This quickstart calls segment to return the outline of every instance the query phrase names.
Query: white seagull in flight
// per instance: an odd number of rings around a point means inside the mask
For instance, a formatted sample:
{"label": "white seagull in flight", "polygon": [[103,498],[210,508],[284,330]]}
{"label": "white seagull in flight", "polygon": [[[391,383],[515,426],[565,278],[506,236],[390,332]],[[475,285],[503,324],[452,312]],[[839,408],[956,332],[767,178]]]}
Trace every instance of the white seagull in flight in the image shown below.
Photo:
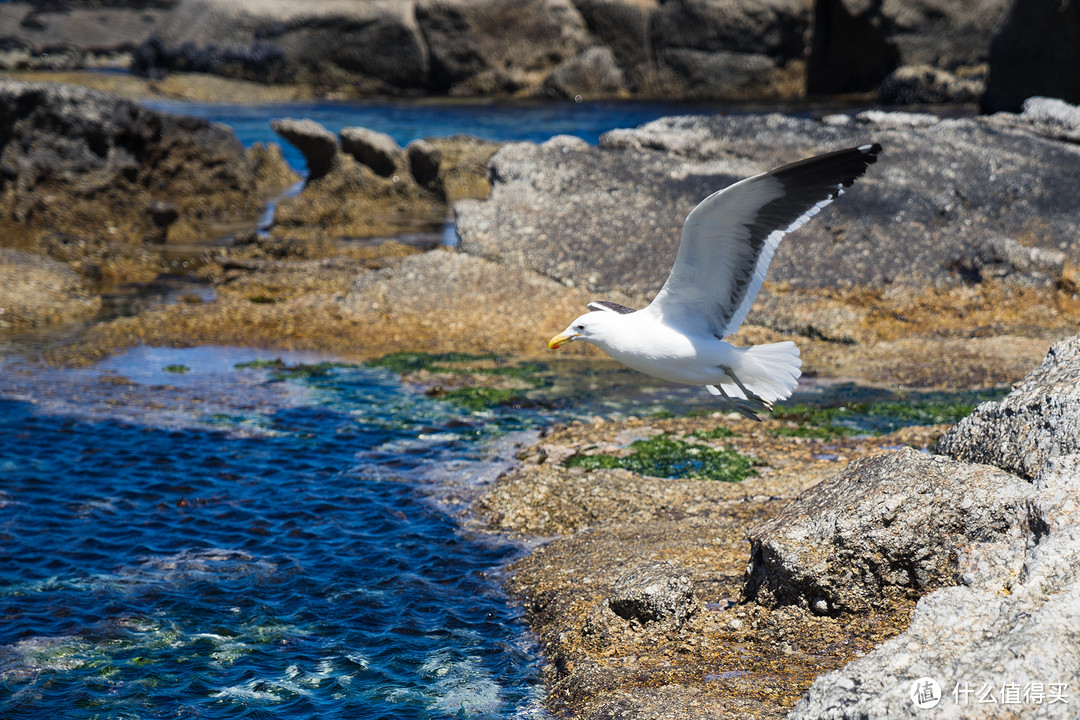
{"label": "white seagull in flight", "polygon": [[771,403],[788,398],[797,386],[801,363],[798,347],[790,341],[737,348],[722,339],[738,330],[761,287],[774,252],[784,235],[798,228],[836,198],[874,163],[882,148],[876,143],[819,155],[739,181],[707,197],[686,218],[676,259],[666,283],[648,306],[638,311],[608,301],[589,302],[589,312],[579,317],[547,344],[552,350],[574,339],[590,342],[626,366],[670,382],[705,386],[711,394],[723,397],[732,408],[755,420],[757,411],[773,408]]}

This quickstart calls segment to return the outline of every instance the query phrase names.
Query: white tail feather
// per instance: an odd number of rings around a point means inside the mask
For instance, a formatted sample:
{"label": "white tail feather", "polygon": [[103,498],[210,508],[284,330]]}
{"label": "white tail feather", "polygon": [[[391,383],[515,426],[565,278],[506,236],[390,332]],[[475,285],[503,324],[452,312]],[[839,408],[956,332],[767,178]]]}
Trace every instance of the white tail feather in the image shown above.
{"label": "white tail feather", "polygon": [[[746,388],[768,403],[784,400],[791,396],[798,384],[798,379],[801,374],[801,360],[798,347],[791,341],[739,348],[739,362],[732,365],[732,370]],[[721,388],[731,397],[746,399],[745,395],[736,384],[721,383]]]}

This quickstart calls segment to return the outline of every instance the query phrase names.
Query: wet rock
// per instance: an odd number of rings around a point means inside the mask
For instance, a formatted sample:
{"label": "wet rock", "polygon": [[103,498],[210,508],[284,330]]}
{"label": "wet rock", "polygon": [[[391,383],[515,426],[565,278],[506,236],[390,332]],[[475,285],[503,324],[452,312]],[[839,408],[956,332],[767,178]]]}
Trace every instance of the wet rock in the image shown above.
{"label": "wet rock", "polygon": [[1074,103],[1080,102],[1080,77],[1075,73],[1062,71],[1063,68],[1075,67],[1080,60],[1080,7],[1074,3],[1061,3],[1050,0],[1011,0],[1004,16],[994,33],[989,46],[989,70],[986,93],[981,103],[985,112],[1018,111],[1026,98],[1033,96],[1048,96]]}
{"label": "wet rock", "polygon": [[431,186],[438,180],[442,156],[442,150],[430,142],[421,139],[417,139],[409,143],[405,150],[408,158],[410,172],[417,182],[425,186]]}
{"label": "wet rock", "polygon": [[274,131],[296,147],[304,155],[308,168],[307,182],[310,183],[327,175],[338,159],[339,148],[337,138],[323,126],[311,120],[287,118],[271,120],[271,127]]}
{"label": "wet rock", "polygon": [[300,240],[316,240],[329,238],[387,236],[409,232],[435,232],[441,227],[446,215],[446,204],[438,193],[421,186],[407,172],[384,178],[348,155],[340,154],[331,171],[309,182],[300,194],[282,199],[276,207],[271,231],[276,237]]}
{"label": "wet rock", "polygon": [[938,456],[927,456],[911,449],[855,462],[845,471],[803,493],[777,516],[751,531],[751,556],[744,593],[748,599],[775,604],[797,603],[819,614],[865,611],[873,607],[882,607],[901,598],[914,599],[933,589],[957,583],[956,557],[961,548],[974,542],[1007,541],[1023,534],[1030,484],[996,468],[962,463]]}
{"label": "wet rock", "polygon": [[519,143],[505,147],[491,159],[492,194],[486,202],[457,204],[458,230],[464,250],[536,271],[601,293],[617,288],[645,300],[661,286],[673,262],[684,217],[701,199],[736,180],[822,151],[877,141],[885,148],[879,163],[838,201],[780,245],[769,271],[769,280],[793,288],[872,286],[876,288],[959,285],[968,282],[954,262],[991,237],[1011,237],[1028,252],[1064,253],[1067,265],[1080,263],[1080,247],[1075,236],[1075,199],[1080,193],[1080,176],[1071,170],[1080,162],[1080,146],[1039,136],[1042,124],[1024,116],[1007,115],[984,119],[938,120],[921,116],[883,114],[854,117],[830,116],[823,122],[779,116],[666,118],[635,129],[607,132],[597,147],[558,138],[539,145]]}
{"label": "wet rock", "polygon": [[1042,363],[1033,371],[1005,398],[998,402],[984,403],[942,438],[938,450],[942,453],[963,461],[994,465],[1027,478],[1035,478],[1051,458],[1080,452],[1080,337],[1072,337],[1054,344]]}
{"label": "wet rock", "polygon": [[499,144],[462,136],[414,143],[406,154],[390,136],[362,128],[345,128],[340,135],[349,152],[342,152],[334,135],[312,120],[275,120],[274,128],[305,153],[312,171],[302,193],[282,199],[277,205],[272,232],[278,237],[299,240],[313,240],[331,237],[365,237],[413,232],[432,232],[440,230],[448,212],[448,203],[463,197],[473,198],[486,196],[488,187],[485,161]]}
{"label": "wet rock", "polygon": [[425,141],[439,151],[440,155],[438,184],[448,203],[453,203],[460,199],[484,199],[489,195],[491,187],[488,177],[487,163],[492,155],[501,147],[502,143],[466,135],[458,135],[450,137],[430,137]]}
{"label": "wet rock", "polygon": [[227,128],[197,119],[162,114],[111,94],[70,86],[0,81],[0,165],[3,175],[3,191],[0,195],[0,222],[9,238],[28,238],[31,246],[47,235],[59,233],[111,244],[137,244],[159,230],[147,210],[153,200],[173,202],[179,215],[168,231],[172,240],[191,239],[209,231],[210,223],[256,218],[270,189],[258,181],[274,174],[259,171],[258,165],[272,162],[271,156],[248,153]]}
{"label": "wet rock", "polygon": [[148,211],[152,222],[157,231],[148,237],[148,241],[159,243],[166,241],[168,227],[174,223],[180,216],[180,212],[174,203],[161,200],[152,200],[148,206]]}
{"label": "wet rock", "polygon": [[167,16],[155,35],[137,49],[132,68],[143,73],[165,70],[204,72],[266,82],[310,83],[325,87],[349,86],[359,90],[373,92],[423,87],[428,75],[428,51],[413,12],[413,4],[386,0],[356,3],[311,3],[261,2],[257,0],[182,0]]}
{"label": "wet rock", "polygon": [[676,625],[681,624],[695,612],[698,606],[691,579],[668,561],[644,566],[631,571],[621,577],[615,582],[613,595],[608,599],[609,608],[618,616],[628,620],[635,620],[641,623],[673,621]]}
{"label": "wet rock", "polygon": [[348,127],[342,129],[339,134],[342,150],[351,155],[359,162],[367,166],[380,176],[386,177],[391,176],[401,163],[402,150],[396,141],[391,136],[371,129],[359,127]]}
{"label": "wet rock", "polygon": [[87,291],[80,279],[69,265],[39,255],[0,246],[0,277],[5,278],[0,285],[0,331],[5,330],[34,328],[69,322],[92,315],[100,309],[101,299]]}
{"label": "wet rock", "polygon": [[950,72],[978,66],[987,61],[988,39],[1009,0],[979,0],[975,2],[942,4],[931,0],[912,2],[897,0],[869,3],[858,0],[817,0],[814,11],[812,42],[808,64],[807,90],[811,93],[837,93],[875,90],[896,68],[906,65],[928,65]]}

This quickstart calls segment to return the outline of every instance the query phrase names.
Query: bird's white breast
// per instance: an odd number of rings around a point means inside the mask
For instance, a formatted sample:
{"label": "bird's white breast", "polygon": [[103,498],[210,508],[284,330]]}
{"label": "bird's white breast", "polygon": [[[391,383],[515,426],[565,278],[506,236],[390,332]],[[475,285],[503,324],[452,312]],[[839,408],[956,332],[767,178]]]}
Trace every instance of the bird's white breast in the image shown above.
{"label": "bird's white breast", "polygon": [[733,363],[734,347],[712,336],[687,332],[660,321],[650,314],[639,312],[621,317],[602,338],[597,338],[594,343],[612,357],[627,366],[642,372],[674,382],[697,385],[719,383],[725,376],[720,366]]}

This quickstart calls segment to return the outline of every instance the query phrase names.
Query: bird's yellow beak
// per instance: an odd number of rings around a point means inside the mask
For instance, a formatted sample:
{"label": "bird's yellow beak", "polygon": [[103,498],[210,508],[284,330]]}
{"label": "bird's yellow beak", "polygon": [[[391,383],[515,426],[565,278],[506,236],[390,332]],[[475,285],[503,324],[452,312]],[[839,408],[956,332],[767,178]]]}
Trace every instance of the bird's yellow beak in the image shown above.
{"label": "bird's yellow beak", "polygon": [[551,351],[555,349],[581,335],[578,333],[572,333],[569,331],[565,331],[551,338],[548,343],[548,347]]}

